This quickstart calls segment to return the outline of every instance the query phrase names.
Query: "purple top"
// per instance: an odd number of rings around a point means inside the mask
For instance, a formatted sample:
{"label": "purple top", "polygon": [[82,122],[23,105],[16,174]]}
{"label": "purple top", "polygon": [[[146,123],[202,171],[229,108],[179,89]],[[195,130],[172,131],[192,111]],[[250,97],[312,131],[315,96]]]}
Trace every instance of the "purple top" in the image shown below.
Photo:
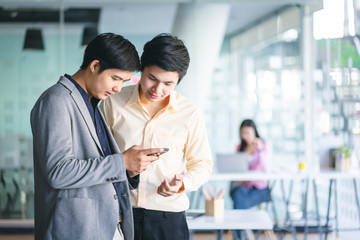
{"label": "purple top", "polygon": [[[263,142],[263,148],[261,151],[257,149],[255,151],[253,155],[253,159],[250,163],[249,166],[249,170],[262,171],[266,171],[270,169],[271,165],[271,161],[272,151],[271,144]],[[267,187],[268,185],[268,181],[264,180],[259,180],[255,181],[244,181],[232,182],[231,187],[232,188],[242,185],[247,186],[250,190],[250,188],[255,187],[258,189],[263,189]],[[237,146],[237,151],[239,151],[240,147],[240,145]]]}

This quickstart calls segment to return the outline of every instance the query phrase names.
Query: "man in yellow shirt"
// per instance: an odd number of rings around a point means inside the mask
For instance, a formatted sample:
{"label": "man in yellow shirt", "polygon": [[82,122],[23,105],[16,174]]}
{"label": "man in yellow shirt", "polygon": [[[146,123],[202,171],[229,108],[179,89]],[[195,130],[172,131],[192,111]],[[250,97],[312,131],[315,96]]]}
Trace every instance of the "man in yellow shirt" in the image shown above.
{"label": "man in yellow shirt", "polygon": [[[130,86],[123,88],[121,92],[114,95],[102,102],[100,106],[111,129],[117,143],[121,151],[133,145],[141,145],[148,148],[153,147],[169,148],[169,151],[161,155],[158,160],[151,163],[140,175],[140,181],[138,189],[131,191],[131,199],[134,217],[135,239],[176,239],[183,240],[189,238],[189,234],[184,211],[189,208],[189,200],[185,192],[196,190],[209,179],[213,165],[204,120],[201,112],[197,106],[188,99],[174,90],[186,73],[190,60],[188,51],[183,42],[176,37],[166,34],[160,34],[145,44],[143,53],[141,57],[141,69],[142,73],[140,81],[137,85]],[[131,177],[139,174],[140,172],[130,172]]]}

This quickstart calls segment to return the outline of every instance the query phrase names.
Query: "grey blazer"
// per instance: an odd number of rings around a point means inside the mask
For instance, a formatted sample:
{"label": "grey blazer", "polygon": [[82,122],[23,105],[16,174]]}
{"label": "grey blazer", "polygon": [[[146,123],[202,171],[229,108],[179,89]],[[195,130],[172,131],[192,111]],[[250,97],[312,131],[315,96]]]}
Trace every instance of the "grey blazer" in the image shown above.
{"label": "grey blazer", "polygon": [[123,158],[106,124],[106,130],[109,137],[109,144],[115,154],[104,157],[91,116],[81,95],[72,82],[65,77],[61,77],[59,82],[48,89],[41,95],[31,112],[31,125],[33,134],[35,189],[35,239],[78,240],[88,240],[92,239],[105,240],[112,240],[115,232],[118,219],[119,207],[116,192],[111,182],[120,182],[121,200],[123,219],[121,226],[125,239],[133,239],[133,222],[128,183]]}

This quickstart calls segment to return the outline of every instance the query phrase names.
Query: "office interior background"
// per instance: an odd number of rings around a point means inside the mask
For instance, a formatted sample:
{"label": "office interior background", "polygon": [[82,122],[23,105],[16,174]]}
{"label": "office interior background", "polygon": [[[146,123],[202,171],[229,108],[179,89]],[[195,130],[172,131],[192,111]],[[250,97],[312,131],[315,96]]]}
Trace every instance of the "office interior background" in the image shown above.
{"label": "office interior background", "polygon": [[[360,59],[359,55],[360,47],[359,30],[360,0],[228,0],[138,0],[134,1],[126,0],[89,1],[81,0],[0,0],[0,93],[1,97],[0,112],[0,219],[30,219],[34,218],[33,207],[32,136],[30,126],[30,111],[37,99],[43,91],[58,81],[59,77],[65,73],[72,74],[79,69],[84,51],[83,34],[86,28],[100,33],[114,32],[124,36],[134,43],[141,56],[143,44],[159,33],[166,32],[173,34],[184,40],[190,52],[191,61],[188,73],[176,89],[198,104],[204,113],[215,166],[217,153],[233,153],[239,141],[239,125],[244,118],[254,118],[262,138],[273,145],[272,169],[297,170],[299,162],[306,162],[307,170],[318,170],[327,163],[326,152],[331,148],[346,145],[352,149],[352,168],[358,168],[360,157]],[[343,224],[356,224],[358,217],[354,211],[356,205],[345,183],[340,185],[339,212]],[[25,34],[31,29],[40,30],[43,45],[38,49],[25,49]],[[291,206],[294,217],[301,212],[297,204],[302,200],[295,197]],[[319,200],[325,203],[327,194],[325,189]],[[130,84],[134,84],[141,74],[135,73]],[[231,203],[228,198],[225,206],[231,208]],[[276,188],[272,191],[276,196]]]}

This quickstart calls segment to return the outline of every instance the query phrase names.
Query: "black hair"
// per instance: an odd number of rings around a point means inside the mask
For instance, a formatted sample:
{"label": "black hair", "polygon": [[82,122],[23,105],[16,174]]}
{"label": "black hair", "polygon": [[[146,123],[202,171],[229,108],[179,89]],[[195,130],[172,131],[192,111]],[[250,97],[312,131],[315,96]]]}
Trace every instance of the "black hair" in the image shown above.
{"label": "black hair", "polygon": [[241,139],[240,147],[239,152],[244,152],[247,146],[246,140],[245,142],[241,137],[241,129],[244,127],[251,127],[253,128],[255,132],[255,136],[258,138],[261,138],[259,134],[258,133],[256,125],[254,121],[250,119],[245,119],[241,124],[239,130],[239,135]]}
{"label": "black hair", "polygon": [[112,33],[103,33],[94,38],[86,47],[82,64],[79,69],[86,69],[92,61],[97,60],[100,62],[100,68],[99,73],[107,69],[113,68],[131,72],[140,70],[140,65],[138,51],[137,53],[135,46],[131,42],[120,35]]}
{"label": "black hair", "polygon": [[141,58],[141,71],[143,71],[145,67],[152,66],[157,66],[166,71],[170,71],[174,72],[176,71],[179,75],[179,83],[186,73],[189,66],[190,59],[188,51],[182,40],[181,40],[174,36],[172,36],[169,34],[163,33],[156,36],[150,41],[145,44]]}

